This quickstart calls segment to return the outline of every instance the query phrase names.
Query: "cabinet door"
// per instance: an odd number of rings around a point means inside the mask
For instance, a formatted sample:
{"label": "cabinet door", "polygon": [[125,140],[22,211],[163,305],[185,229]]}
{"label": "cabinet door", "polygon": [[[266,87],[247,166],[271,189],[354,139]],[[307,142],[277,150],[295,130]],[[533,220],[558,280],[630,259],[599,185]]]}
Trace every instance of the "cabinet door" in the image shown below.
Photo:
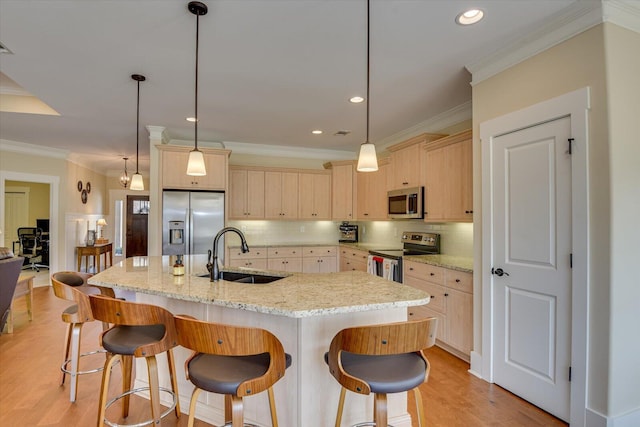
{"label": "cabinet door", "polygon": [[473,338],[472,316],[473,304],[473,296],[470,294],[451,289],[446,289],[446,319],[445,332],[448,344],[467,355],[471,353]]}
{"label": "cabinet door", "polygon": [[234,170],[236,169],[230,171],[229,200],[229,214],[231,219],[246,219],[247,213],[246,203],[247,185],[247,170]]}
{"label": "cabinet door", "polygon": [[165,188],[188,189],[193,187],[195,181],[194,178],[200,178],[186,175],[186,170],[188,159],[188,152],[184,151],[162,151],[162,177],[163,187]]}
{"label": "cabinet door", "polygon": [[394,189],[414,187],[420,185],[420,160],[419,156],[420,144],[416,143],[405,148],[399,150],[392,153],[392,160],[394,175],[393,181]]}
{"label": "cabinet door", "polygon": [[260,219],[264,218],[264,205],[265,201],[264,197],[265,181],[264,171],[249,170],[247,173],[247,196],[246,203],[248,215],[247,219]]}
{"label": "cabinet door", "polygon": [[314,203],[315,219],[331,219],[331,175],[325,174],[316,174],[314,180],[313,192],[314,194]]}
{"label": "cabinet door", "polygon": [[436,339],[442,342],[446,342],[447,340],[445,326],[447,317],[441,313],[434,311],[429,308],[430,304],[422,306],[408,307],[408,320],[414,320],[427,318],[434,317],[438,319],[436,334]]}
{"label": "cabinet door", "polygon": [[282,172],[268,171],[265,174],[265,219],[282,219],[282,214],[283,189],[282,182]]}
{"label": "cabinet door", "polygon": [[[227,159],[226,155],[205,153],[204,155],[207,175],[200,177],[190,177],[193,178],[198,178],[201,183],[200,188],[211,190],[219,190],[226,191],[227,173],[227,169],[226,167]],[[186,165],[185,170],[186,172]]]}
{"label": "cabinet door", "polygon": [[446,219],[463,221],[472,219],[472,144],[471,139],[444,147],[444,160],[447,167],[446,184],[448,199],[444,202]]}
{"label": "cabinet door", "polygon": [[296,219],[298,216],[298,195],[299,191],[298,176],[298,172],[283,172],[282,175],[281,186],[282,190],[281,194],[282,200],[281,204],[282,216],[285,219]]}
{"label": "cabinet door", "polygon": [[432,220],[443,220],[445,217],[445,204],[447,188],[446,187],[446,177],[449,173],[446,168],[444,147],[436,149],[429,150],[425,153],[426,163],[425,204],[425,221]]}
{"label": "cabinet door", "polygon": [[338,165],[332,166],[332,218],[335,220],[354,220],[353,209],[353,165],[348,165]]}
{"label": "cabinet door", "polygon": [[314,196],[313,192],[314,180],[314,174],[300,173],[299,176],[300,189],[299,194],[299,218],[304,219],[314,219]]}

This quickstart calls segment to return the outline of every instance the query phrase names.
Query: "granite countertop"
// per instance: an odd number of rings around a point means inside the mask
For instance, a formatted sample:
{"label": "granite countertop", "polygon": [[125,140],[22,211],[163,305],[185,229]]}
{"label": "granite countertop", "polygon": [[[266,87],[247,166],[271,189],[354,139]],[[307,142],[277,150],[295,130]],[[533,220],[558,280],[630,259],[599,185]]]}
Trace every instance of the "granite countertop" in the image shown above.
{"label": "granite countertop", "polygon": [[411,255],[403,257],[403,260],[424,263],[432,265],[468,273],[473,273],[473,258],[448,255]]}
{"label": "granite countertop", "polygon": [[[102,286],[190,301],[199,302],[232,308],[297,318],[366,311],[397,307],[404,307],[427,304],[431,296],[423,291],[359,271],[320,274],[294,273],[274,282],[266,284],[249,284],[225,281],[211,282],[208,277],[197,277],[205,272],[206,255],[186,256],[184,261],[186,274],[182,276],[174,276],[170,273],[169,256],[131,257],[91,277],[89,283]],[[224,268],[225,271],[252,271],[239,268]],[[268,271],[258,271],[263,274],[283,275],[287,274]]]}
{"label": "granite countertop", "polygon": [[366,251],[375,250],[387,250],[402,249],[402,246],[395,246],[386,244],[376,243],[364,243],[358,242],[354,243],[344,242],[340,242],[339,245],[349,248]]}

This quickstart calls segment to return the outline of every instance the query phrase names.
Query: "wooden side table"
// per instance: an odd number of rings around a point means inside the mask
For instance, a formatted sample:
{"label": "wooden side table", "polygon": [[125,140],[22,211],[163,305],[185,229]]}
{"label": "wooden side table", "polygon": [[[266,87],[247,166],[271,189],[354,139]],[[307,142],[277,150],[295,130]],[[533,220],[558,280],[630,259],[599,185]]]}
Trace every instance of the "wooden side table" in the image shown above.
{"label": "wooden side table", "polygon": [[89,272],[89,257],[93,257],[96,267],[96,273],[100,272],[101,262],[101,255],[105,254],[105,269],[107,266],[107,255],[109,262],[109,266],[113,265],[112,243],[107,243],[103,244],[97,244],[93,246],[76,246],[77,254],[77,271],[81,271],[83,257],[87,259],[85,263],[86,267],[84,271]]}
{"label": "wooden side table", "polygon": [[19,275],[17,284],[12,301],[7,321],[7,333],[13,333],[13,316],[14,310],[13,305],[16,299],[25,296],[26,300],[27,312],[29,321],[33,321],[33,283],[35,276],[34,274],[24,273]]}

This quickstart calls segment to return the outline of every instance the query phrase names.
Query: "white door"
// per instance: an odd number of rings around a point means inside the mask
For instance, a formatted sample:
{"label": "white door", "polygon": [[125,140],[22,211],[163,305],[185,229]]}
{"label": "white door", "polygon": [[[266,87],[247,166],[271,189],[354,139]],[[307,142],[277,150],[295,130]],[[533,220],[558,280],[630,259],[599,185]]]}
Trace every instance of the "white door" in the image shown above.
{"label": "white door", "polygon": [[492,148],[493,237],[493,269],[492,281],[494,292],[494,382],[565,421],[569,421],[570,399],[569,375],[571,340],[571,161],[568,152],[568,140],[570,136],[570,118],[566,117],[494,138]]}
{"label": "white door", "polygon": [[[22,226],[32,226],[29,223],[29,189],[22,187],[5,187],[5,227],[4,246],[13,249],[13,242],[18,241],[17,233],[17,229]],[[15,250],[18,251],[17,244]]]}

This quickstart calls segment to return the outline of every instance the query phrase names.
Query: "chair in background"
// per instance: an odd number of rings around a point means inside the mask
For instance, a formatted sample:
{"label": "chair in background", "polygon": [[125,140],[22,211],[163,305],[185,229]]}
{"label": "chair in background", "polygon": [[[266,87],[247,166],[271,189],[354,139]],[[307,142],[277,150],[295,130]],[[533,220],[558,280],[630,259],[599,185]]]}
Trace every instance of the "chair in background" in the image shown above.
{"label": "chair in background", "polygon": [[18,279],[24,259],[24,258],[14,256],[13,252],[7,248],[0,248],[0,333],[4,329],[9,313]]}
{"label": "chair in background", "polygon": [[366,395],[375,393],[374,408],[374,424],[364,423],[378,427],[387,427],[387,394],[413,390],[415,395],[419,426],[425,427],[426,423],[422,398],[418,387],[429,379],[430,365],[423,351],[434,345],[437,325],[437,318],[429,318],[414,321],[356,327],[344,329],[336,334],[331,343],[329,352],[325,356],[331,373],[342,386],[335,426],[340,427],[346,390]]}
{"label": "chair in background", "polygon": [[[77,396],[78,376],[101,371],[102,367],[84,371],[79,371],[80,358],[105,351],[97,350],[80,354],[81,334],[83,324],[94,320],[89,300],[89,294],[101,294],[112,298],[116,297],[112,289],[87,284],[87,279],[93,275],[69,271],[62,271],[52,275],[51,280],[54,293],[57,297],[75,303],[62,311],[62,321],[68,324],[61,370],[60,385],[64,385],[66,374],[70,375],[71,384],[70,393],[70,401],[75,403]],[[108,329],[108,324],[103,323],[103,329]]]}
{"label": "chair in background", "polygon": [[[150,395],[151,413],[152,419],[135,425],[160,424],[162,418],[175,409],[176,418],[180,416],[177,380],[175,372],[173,349],[177,344],[175,325],[172,313],[162,307],[142,303],[128,302],[99,295],[93,295],[89,297],[94,319],[113,324],[111,328],[102,333],[100,340],[103,347],[108,353],[103,372],[100,396],[97,426],[101,427],[107,423],[115,425],[105,419],[107,408],[118,400],[123,399],[122,418],[127,418],[129,414],[129,402],[131,394],[148,390]],[[131,389],[133,357],[145,357],[148,367],[149,387]],[[123,393],[107,402],[111,369],[118,360],[122,363]],[[167,354],[172,391],[159,386],[156,355],[164,352]],[[160,413],[160,391],[167,392],[173,396],[173,404],[164,413]]]}
{"label": "chair in background", "polygon": [[30,268],[37,271],[41,268],[49,268],[48,265],[41,264],[43,248],[42,243],[42,229],[35,227],[20,227],[17,231],[19,247],[19,256],[25,257],[25,264],[23,268]]}
{"label": "chair in background", "polygon": [[[231,400],[231,427],[244,427],[243,396],[252,396],[267,389],[273,427],[278,426],[274,396],[272,386],[284,376],[286,368],[291,365],[291,357],[285,353],[282,345],[276,336],[263,329],[233,326],[201,321],[185,315],[176,315],[175,321],[179,345],[195,351],[185,363],[186,377],[195,385],[190,404],[188,426],[193,427],[197,398],[202,390],[224,395]],[[229,421],[229,414],[225,411],[225,422]]]}

